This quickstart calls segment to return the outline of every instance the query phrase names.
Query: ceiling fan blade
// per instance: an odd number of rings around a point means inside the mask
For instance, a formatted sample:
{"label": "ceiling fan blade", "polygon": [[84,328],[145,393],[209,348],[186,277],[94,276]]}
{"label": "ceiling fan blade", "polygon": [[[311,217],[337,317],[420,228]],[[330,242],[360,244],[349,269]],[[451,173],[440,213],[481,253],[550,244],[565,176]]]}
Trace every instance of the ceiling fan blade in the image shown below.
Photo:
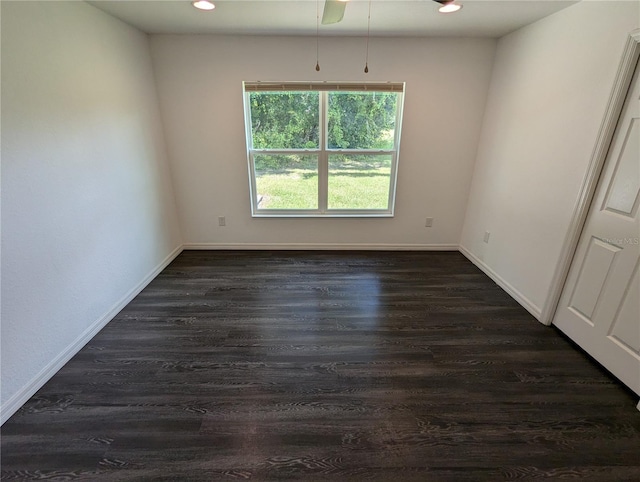
{"label": "ceiling fan blade", "polygon": [[326,0],[325,2],[322,20],[322,25],[332,24],[340,22],[343,18],[347,2],[343,0]]}

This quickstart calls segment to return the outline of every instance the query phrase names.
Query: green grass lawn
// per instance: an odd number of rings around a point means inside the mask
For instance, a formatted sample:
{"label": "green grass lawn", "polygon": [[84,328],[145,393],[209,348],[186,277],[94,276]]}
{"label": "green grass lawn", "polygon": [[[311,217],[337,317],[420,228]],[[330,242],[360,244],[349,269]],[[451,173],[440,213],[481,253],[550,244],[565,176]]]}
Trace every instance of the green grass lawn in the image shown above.
{"label": "green grass lawn", "polygon": [[[388,202],[391,161],[384,156],[368,156],[367,161],[349,159],[339,156],[329,162],[329,182],[328,209],[387,209]],[[261,209],[318,209],[318,176],[315,166],[297,165],[277,169],[273,168],[261,170],[256,169],[256,185]]]}
{"label": "green grass lawn", "polygon": [[330,165],[328,183],[328,209],[387,209],[388,205],[389,187],[390,166],[372,166],[365,169],[359,169],[351,167],[332,168],[331,162]]}
{"label": "green grass lawn", "polygon": [[259,208],[264,209],[318,209],[318,179],[317,170],[292,168],[278,171],[256,171],[256,184],[259,202]]}

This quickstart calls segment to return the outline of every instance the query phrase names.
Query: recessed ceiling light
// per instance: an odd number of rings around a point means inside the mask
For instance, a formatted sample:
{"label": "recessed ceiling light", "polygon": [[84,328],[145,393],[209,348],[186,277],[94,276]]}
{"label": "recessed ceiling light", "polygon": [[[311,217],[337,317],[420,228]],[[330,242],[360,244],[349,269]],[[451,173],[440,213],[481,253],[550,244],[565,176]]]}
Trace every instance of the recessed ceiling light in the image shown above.
{"label": "recessed ceiling light", "polygon": [[462,7],[462,5],[457,4],[453,1],[450,2],[445,4],[444,4],[440,7],[438,11],[441,13],[451,13],[459,11]]}
{"label": "recessed ceiling light", "polygon": [[197,0],[192,2],[192,5],[196,8],[202,10],[213,10],[216,6],[211,2],[207,0]]}

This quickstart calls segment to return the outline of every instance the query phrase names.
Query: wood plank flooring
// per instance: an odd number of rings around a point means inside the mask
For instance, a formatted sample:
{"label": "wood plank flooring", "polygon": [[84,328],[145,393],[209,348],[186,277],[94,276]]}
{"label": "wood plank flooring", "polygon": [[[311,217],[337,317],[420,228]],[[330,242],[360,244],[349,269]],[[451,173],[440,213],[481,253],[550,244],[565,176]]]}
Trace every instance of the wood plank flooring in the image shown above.
{"label": "wood plank flooring", "polygon": [[229,252],[185,251],[2,427],[2,480],[13,480],[276,480],[479,481],[575,478],[598,481],[640,480],[640,417],[634,396],[557,332],[540,324],[458,252]]}

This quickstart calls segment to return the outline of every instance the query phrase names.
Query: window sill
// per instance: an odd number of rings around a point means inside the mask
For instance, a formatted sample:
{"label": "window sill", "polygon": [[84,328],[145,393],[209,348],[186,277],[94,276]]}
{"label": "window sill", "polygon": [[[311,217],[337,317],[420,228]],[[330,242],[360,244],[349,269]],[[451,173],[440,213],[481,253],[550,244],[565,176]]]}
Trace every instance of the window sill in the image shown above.
{"label": "window sill", "polygon": [[251,218],[393,218],[395,214],[391,213],[314,213],[264,213],[253,213]]}

